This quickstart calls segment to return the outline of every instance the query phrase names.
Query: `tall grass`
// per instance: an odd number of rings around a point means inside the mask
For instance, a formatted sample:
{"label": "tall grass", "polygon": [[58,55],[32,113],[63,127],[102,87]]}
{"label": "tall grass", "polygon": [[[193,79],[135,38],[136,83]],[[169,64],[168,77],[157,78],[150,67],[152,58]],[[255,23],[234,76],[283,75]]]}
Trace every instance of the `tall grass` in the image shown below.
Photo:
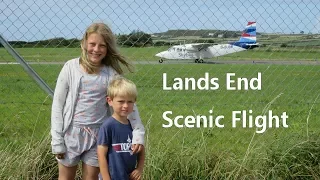
{"label": "tall grass", "polygon": [[[262,142],[254,143],[256,140],[253,135],[245,153],[235,153],[228,150],[218,150],[209,143],[209,139],[212,138],[205,129],[199,129],[199,134],[196,141],[188,142],[189,136],[184,135],[190,130],[185,128],[178,132],[183,138],[169,146],[167,145],[172,143],[170,137],[175,135],[160,136],[151,130],[152,124],[152,116],[147,120],[146,127],[146,163],[144,173],[144,179],[163,179],[167,180],[176,179],[268,179],[320,179],[320,145],[319,134],[315,133],[306,133],[303,135],[290,136],[291,140],[294,144],[288,143],[289,140],[285,138],[274,138],[270,144],[265,144]],[[0,179],[19,179],[23,180],[34,179],[42,179],[44,180],[57,179],[58,175],[57,163],[54,157],[51,153],[50,144],[50,136],[47,132],[42,138],[35,138],[24,144],[9,143],[0,147]],[[81,179],[81,173],[79,170],[76,179]],[[49,133],[49,128],[45,130]]]}
{"label": "tall grass", "polygon": [[[250,155],[246,157],[244,164],[242,158],[227,151],[217,152],[209,147],[204,136],[200,140],[193,145],[183,144],[179,145],[175,148],[171,148],[159,143],[152,147],[148,142],[146,145],[147,158],[144,173],[144,179],[246,179],[320,179],[320,142],[318,137],[313,137],[309,140],[301,142],[290,147],[285,146],[285,140],[278,142],[273,146],[267,148],[267,154],[260,153],[259,147],[255,147],[250,150]],[[0,179],[41,179],[46,180],[53,179],[57,179],[58,174],[57,163],[50,151],[50,136],[46,135],[43,139],[23,145],[17,147],[10,144],[0,149]],[[78,173],[77,179],[81,179],[81,173]],[[153,133],[148,133],[150,137]],[[284,144],[281,148],[280,144]]]}
{"label": "tall grass", "polygon": [[52,155],[49,148],[50,146],[49,136],[47,136],[42,139],[37,141],[24,144],[20,146],[15,145],[11,144],[6,145],[6,147],[0,148],[0,160],[1,158],[0,167],[0,179],[10,179],[14,180],[19,179],[57,179],[57,169],[56,164]]}

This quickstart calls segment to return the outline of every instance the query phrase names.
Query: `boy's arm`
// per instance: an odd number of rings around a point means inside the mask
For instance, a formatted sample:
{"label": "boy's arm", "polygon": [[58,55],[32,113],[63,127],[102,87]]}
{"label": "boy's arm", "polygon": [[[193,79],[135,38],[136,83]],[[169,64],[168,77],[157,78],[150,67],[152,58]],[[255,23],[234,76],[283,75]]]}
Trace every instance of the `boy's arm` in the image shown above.
{"label": "boy's arm", "polygon": [[98,161],[99,163],[100,172],[102,176],[103,180],[111,180],[111,178],[109,172],[107,159],[108,147],[109,146],[103,145],[98,145],[97,148]]}
{"label": "boy's arm", "polygon": [[145,130],[139,115],[138,109],[136,105],[134,103],[133,112],[128,115],[128,120],[129,120],[133,130],[132,135],[133,133],[132,144],[139,144],[143,145],[144,143],[144,138]]}
{"label": "boy's arm", "polygon": [[143,147],[140,153],[139,152],[137,159],[138,157],[137,168],[138,169],[141,171],[142,174],[143,170],[145,161],[145,148]]}
{"label": "boy's arm", "polygon": [[133,180],[138,180],[142,179],[142,177],[145,159],[145,148],[141,148],[143,149],[139,152],[138,156],[138,160],[136,169],[130,174],[130,179]]}

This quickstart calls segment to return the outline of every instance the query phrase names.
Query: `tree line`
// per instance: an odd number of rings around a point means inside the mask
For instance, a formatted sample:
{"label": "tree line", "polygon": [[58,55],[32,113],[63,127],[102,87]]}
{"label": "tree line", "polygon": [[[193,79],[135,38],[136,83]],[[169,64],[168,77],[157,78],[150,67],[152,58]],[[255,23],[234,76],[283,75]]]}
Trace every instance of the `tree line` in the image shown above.
{"label": "tree line", "polygon": [[[184,36],[191,36],[200,35],[200,37],[204,38],[208,37],[212,38],[222,34],[223,38],[230,37],[239,37],[239,32],[233,31],[223,31],[215,30],[217,31],[199,30],[170,30],[164,33],[155,33],[154,35],[159,40],[154,42],[151,35],[142,31],[135,30],[128,34],[120,34],[116,35],[118,45],[121,47],[137,47],[160,46],[168,46],[173,45],[180,44],[180,42],[168,41],[169,37]],[[75,38],[70,39],[66,39],[62,37],[50,39],[45,40],[33,41],[9,41],[9,44],[15,48],[67,48],[65,47],[71,48],[75,48],[80,47],[80,40]],[[190,40],[184,43],[214,43],[214,40],[206,39],[200,39],[196,40]],[[0,47],[4,47],[1,43]],[[210,35],[209,32],[214,33]]]}
{"label": "tree line", "polygon": [[[74,38],[70,39],[66,39],[61,37],[57,38],[55,38],[46,40],[34,41],[26,42],[28,41],[9,41],[9,44],[15,48],[63,48],[67,47],[71,48],[80,47],[80,44],[81,40]],[[154,45],[150,34],[145,33],[141,31],[133,31],[133,32],[127,35],[120,35],[120,34],[116,36],[118,45],[123,47],[141,47],[150,46]],[[3,47],[2,43],[1,45],[0,43],[0,47]]]}

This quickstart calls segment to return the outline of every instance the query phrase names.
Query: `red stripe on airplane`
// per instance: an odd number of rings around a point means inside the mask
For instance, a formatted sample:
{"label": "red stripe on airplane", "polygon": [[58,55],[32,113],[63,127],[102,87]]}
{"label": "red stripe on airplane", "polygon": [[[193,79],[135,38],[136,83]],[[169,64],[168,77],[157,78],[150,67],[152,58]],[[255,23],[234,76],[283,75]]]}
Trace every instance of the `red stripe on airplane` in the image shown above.
{"label": "red stripe on airplane", "polygon": [[256,23],[257,22],[248,22],[248,26],[249,25]]}
{"label": "red stripe on airplane", "polygon": [[251,37],[251,35],[247,33],[242,33],[242,37]]}

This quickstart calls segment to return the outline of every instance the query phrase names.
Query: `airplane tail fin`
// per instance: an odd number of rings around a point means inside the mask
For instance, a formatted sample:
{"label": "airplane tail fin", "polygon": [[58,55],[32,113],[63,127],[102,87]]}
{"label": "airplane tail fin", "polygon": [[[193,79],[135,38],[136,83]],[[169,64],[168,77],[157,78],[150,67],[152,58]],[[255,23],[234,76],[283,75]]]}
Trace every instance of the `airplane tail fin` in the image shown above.
{"label": "airplane tail fin", "polygon": [[243,43],[248,43],[252,44],[256,43],[257,39],[256,38],[256,22],[248,22],[248,23],[244,31],[243,31],[241,36],[238,42]]}
{"label": "airplane tail fin", "polygon": [[232,43],[232,45],[234,45],[247,49],[252,49],[260,46],[258,42],[257,44],[256,29],[256,22],[248,22],[248,23],[239,40],[239,41]]}

